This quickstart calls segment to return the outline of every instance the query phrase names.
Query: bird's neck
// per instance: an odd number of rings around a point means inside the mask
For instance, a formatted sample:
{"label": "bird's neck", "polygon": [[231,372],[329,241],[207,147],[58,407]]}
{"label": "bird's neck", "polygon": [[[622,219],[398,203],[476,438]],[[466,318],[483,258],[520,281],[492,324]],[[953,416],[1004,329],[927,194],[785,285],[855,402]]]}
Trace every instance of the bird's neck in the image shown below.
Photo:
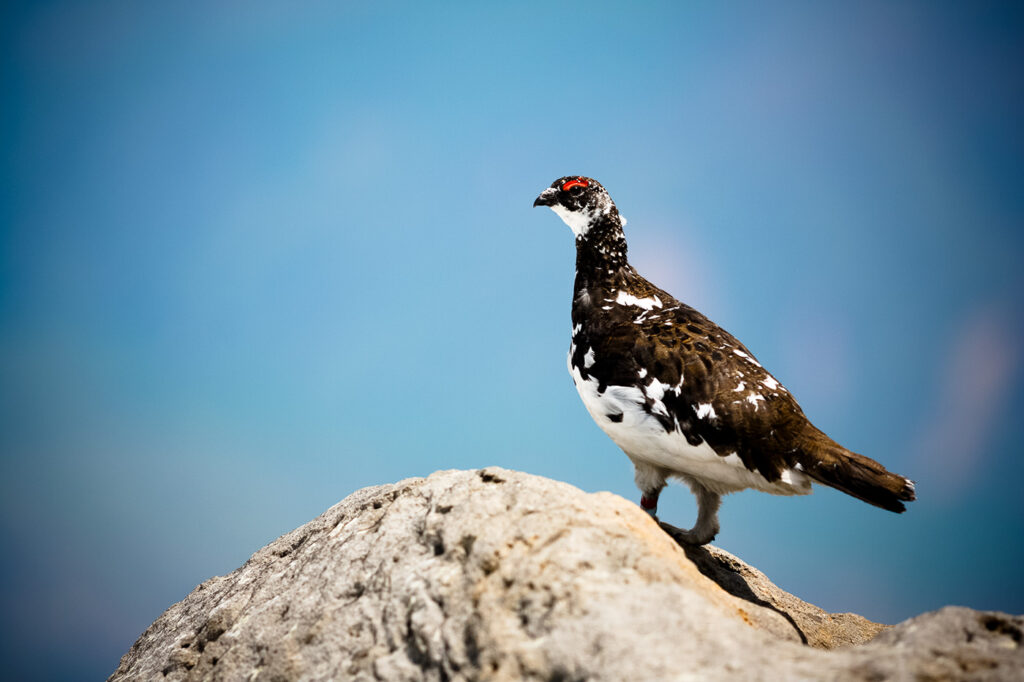
{"label": "bird's neck", "polygon": [[627,258],[627,245],[622,229],[622,222],[618,215],[607,215],[597,219],[585,233],[576,239],[577,256],[576,265],[576,288],[605,284],[618,278],[623,270],[630,270]]}

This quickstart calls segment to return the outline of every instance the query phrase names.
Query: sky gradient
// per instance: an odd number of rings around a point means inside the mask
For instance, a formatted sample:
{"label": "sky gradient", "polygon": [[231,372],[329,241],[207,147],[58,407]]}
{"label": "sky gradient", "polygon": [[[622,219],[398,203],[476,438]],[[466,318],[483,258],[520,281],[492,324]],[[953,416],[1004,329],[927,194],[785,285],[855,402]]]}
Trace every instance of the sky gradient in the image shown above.
{"label": "sky gradient", "polygon": [[[571,233],[550,211],[530,208],[534,197],[560,175],[584,174],[602,181],[627,219],[631,261],[641,273],[731,331],[792,391],[813,421],[838,441],[917,481],[919,500],[898,517],[821,487],[808,498],[778,498],[747,491],[724,499],[718,544],[761,569],[781,587],[825,608],[892,623],[950,603],[1024,613],[1024,498],[1021,494],[1024,380],[1024,19],[1019,5],[919,3],[648,4],[631,8],[608,3],[209,3],[188,7],[129,2],[11,3],[0,9],[0,531],[7,558],[0,570],[0,654],[17,680],[105,678],[144,627],[202,580],[230,572],[261,546],[310,519],[358,488],[447,469],[500,465],[638,499],[628,460],[588,418],[565,370],[574,256]],[[661,498],[661,517],[685,527],[696,512],[688,490],[672,485]]]}

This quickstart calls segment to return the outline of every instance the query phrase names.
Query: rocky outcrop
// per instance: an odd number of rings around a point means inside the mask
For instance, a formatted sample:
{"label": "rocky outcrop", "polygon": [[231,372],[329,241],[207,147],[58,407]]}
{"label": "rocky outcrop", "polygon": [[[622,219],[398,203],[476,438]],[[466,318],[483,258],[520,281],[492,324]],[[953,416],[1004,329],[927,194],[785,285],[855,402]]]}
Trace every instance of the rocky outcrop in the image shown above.
{"label": "rocky outcrop", "polygon": [[111,680],[580,680],[851,679],[999,680],[1024,678],[1021,617],[951,607],[887,628],[852,614],[829,614],[776,588],[764,575],[716,547],[680,549],[638,506],[610,493],[587,494],[566,484],[501,468],[447,472],[358,491],[314,520],[261,549],[231,575],[209,579],[153,623],[125,655]]}
{"label": "rocky outcrop", "polygon": [[[682,546],[683,551],[702,573],[727,592],[756,606],[755,613],[761,616],[756,622],[760,627],[786,639],[793,639],[795,635],[803,643],[814,647],[828,649],[867,642],[888,626],[870,621],[860,615],[849,613],[829,613],[778,588],[762,573],[724,550],[709,545],[700,547]],[[769,616],[762,609],[778,614],[785,624],[780,626],[778,617],[769,625],[766,621]]]}

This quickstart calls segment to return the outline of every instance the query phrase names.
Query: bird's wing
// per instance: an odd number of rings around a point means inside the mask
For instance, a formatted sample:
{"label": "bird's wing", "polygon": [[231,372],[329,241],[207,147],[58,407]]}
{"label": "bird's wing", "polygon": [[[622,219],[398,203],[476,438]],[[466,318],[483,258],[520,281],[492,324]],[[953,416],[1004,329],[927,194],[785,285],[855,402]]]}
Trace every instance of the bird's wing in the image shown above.
{"label": "bird's wing", "polygon": [[721,457],[736,453],[748,470],[757,471],[771,482],[779,479],[783,470],[795,466],[807,421],[793,397],[738,340],[697,311],[665,295],[666,305],[649,310],[635,309],[637,314],[628,320],[621,318],[596,338],[595,358],[611,360],[605,368],[595,367],[603,383],[610,385],[639,385],[648,401],[644,407],[668,430],[680,430],[693,445],[705,440]]}

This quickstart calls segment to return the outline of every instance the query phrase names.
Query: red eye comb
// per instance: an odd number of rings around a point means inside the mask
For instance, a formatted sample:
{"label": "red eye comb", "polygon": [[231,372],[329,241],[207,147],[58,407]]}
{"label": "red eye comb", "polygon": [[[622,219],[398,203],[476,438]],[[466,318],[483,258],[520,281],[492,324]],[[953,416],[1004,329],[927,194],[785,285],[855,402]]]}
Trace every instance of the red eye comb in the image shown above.
{"label": "red eye comb", "polygon": [[577,186],[584,187],[584,188],[589,186],[589,182],[581,176],[575,179],[565,182],[562,187],[562,191],[567,191],[573,187]]}

